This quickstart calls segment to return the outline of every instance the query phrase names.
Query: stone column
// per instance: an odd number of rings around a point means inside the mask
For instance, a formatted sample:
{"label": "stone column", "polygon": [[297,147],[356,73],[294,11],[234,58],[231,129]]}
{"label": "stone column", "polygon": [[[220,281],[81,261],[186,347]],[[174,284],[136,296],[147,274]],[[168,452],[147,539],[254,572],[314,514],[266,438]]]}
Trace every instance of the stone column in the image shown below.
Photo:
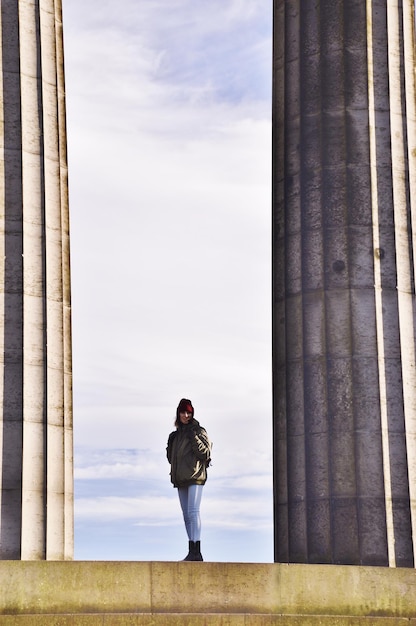
{"label": "stone column", "polygon": [[273,307],[275,560],[279,562],[332,563],[415,567],[416,512],[415,238],[416,234],[415,40],[413,0],[274,0],[273,201]]}
{"label": "stone column", "polygon": [[0,384],[0,464],[1,480],[0,503],[0,558],[33,560],[46,559],[71,559],[73,554],[72,383],[69,250],[69,230],[61,0],[2,0],[0,7],[0,68],[1,88],[0,113],[1,119],[0,142],[0,352],[1,367]]}

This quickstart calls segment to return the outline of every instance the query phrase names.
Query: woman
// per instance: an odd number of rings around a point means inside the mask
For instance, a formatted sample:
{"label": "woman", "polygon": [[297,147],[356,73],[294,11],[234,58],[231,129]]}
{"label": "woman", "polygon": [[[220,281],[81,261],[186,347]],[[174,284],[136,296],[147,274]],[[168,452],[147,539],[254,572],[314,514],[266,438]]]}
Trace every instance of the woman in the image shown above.
{"label": "woman", "polygon": [[205,429],[201,427],[198,421],[194,419],[194,409],[190,400],[185,398],[180,400],[176,413],[176,418],[175,422],[176,430],[169,435],[167,447],[167,457],[171,467],[171,483],[177,488],[189,542],[189,551],[184,561],[203,561],[200,545],[201,526],[200,515],[200,505],[202,494],[202,490],[207,478],[207,468],[210,462],[211,444]]}

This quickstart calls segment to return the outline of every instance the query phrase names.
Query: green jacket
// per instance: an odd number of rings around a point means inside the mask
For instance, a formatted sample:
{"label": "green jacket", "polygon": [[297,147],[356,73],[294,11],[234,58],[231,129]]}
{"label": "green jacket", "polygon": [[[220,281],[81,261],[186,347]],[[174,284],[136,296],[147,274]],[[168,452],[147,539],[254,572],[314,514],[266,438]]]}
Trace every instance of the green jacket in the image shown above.
{"label": "green jacket", "polygon": [[185,425],[180,424],[176,431],[170,433],[167,445],[167,458],[171,466],[171,481],[175,487],[185,487],[193,484],[204,485],[207,478],[207,468],[210,462],[211,448],[211,444],[206,431],[197,420],[192,419],[189,424]]}

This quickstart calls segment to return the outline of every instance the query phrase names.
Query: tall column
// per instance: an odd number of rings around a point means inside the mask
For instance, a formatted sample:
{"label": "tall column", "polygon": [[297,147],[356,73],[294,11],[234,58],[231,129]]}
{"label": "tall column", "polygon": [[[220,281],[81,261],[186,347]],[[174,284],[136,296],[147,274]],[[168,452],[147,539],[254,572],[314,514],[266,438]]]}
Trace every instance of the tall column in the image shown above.
{"label": "tall column", "polygon": [[71,343],[68,199],[61,0],[0,0],[0,113],[1,119],[0,142],[0,463],[1,480],[0,501],[0,559],[71,559],[73,554],[72,366]]}
{"label": "tall column", "polygon": [[416,160],[414,0],[274,0],[273,199],[273,319],[275,558],[276,562],[332,563],[415,567],[416,519],[416,405],[415,314]]}

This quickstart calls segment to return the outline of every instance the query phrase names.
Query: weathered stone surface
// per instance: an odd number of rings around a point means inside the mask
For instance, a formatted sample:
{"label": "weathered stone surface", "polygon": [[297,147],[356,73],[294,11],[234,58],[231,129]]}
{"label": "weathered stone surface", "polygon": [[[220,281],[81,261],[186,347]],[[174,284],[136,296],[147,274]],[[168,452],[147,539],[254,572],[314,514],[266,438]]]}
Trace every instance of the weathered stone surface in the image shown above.
{"label": "weathered stone surface", "polygon": [[119,624],[215,624],[224,625],[293,624],[382,624],[384,617],[391,624],[396,624],[395,620],[416,620],[416,570],[408,568],[389,568],[322,565],[222,563],[124,562],[4,562],[0,563],[0,624],[72,625]]}

